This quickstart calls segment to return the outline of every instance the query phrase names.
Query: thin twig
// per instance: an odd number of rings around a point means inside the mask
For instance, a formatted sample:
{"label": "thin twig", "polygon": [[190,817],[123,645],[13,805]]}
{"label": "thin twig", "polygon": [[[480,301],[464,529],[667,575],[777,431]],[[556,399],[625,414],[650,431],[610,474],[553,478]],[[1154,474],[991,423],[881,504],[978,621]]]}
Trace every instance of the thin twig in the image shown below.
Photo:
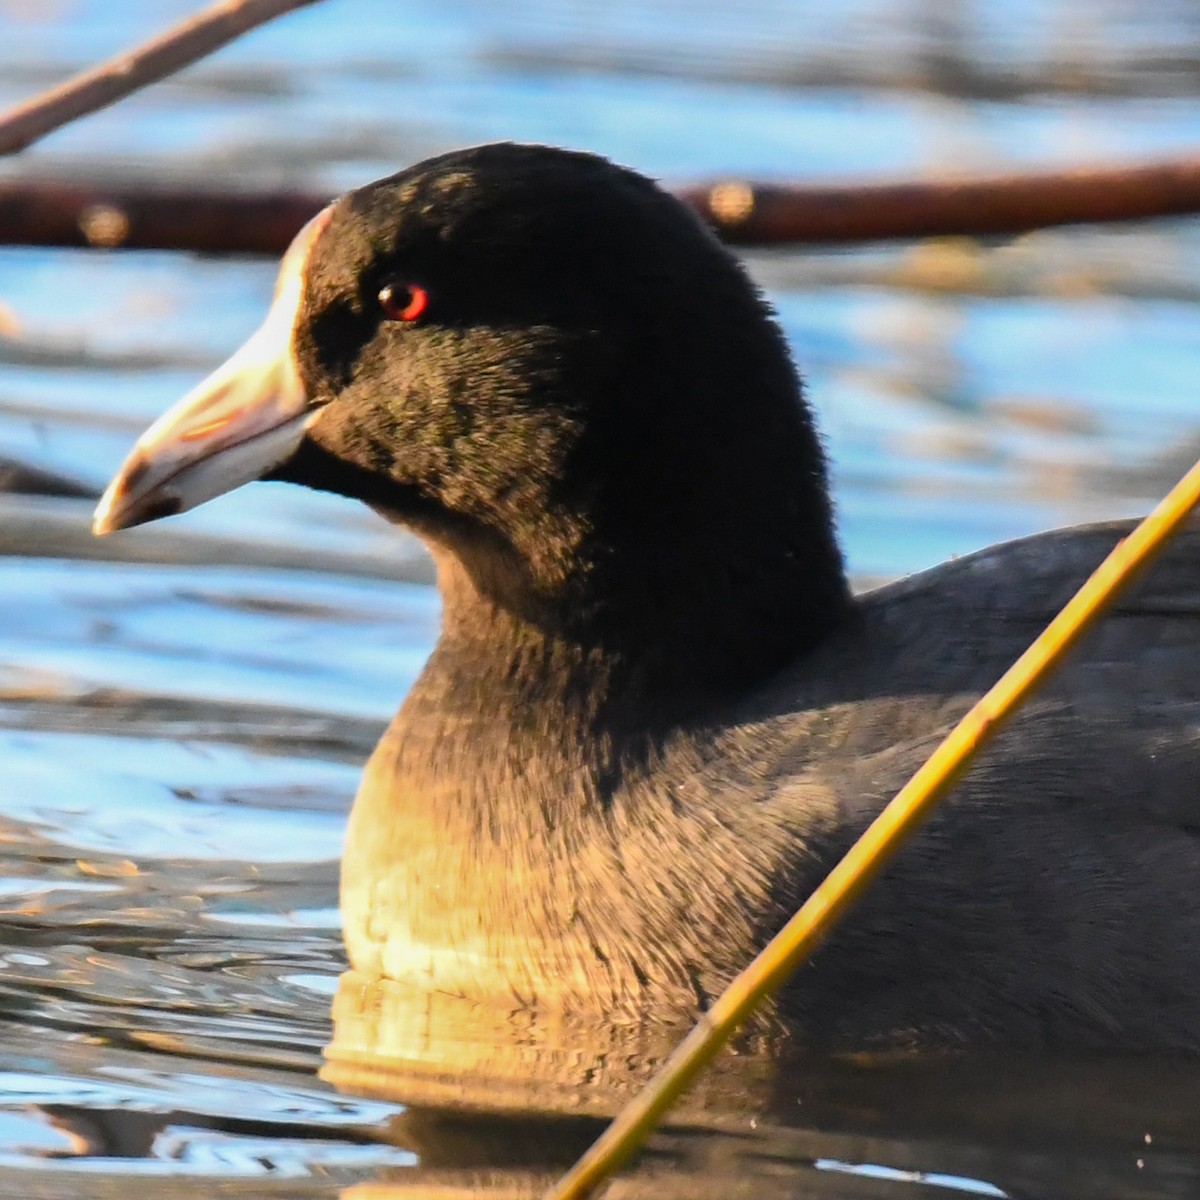
{"label": "thin twig", "polygon": [[107,106],[126,95],[175,72],[209,54],[253,28],[315,0],[224,0],[216,5],[135,48],[78,75],[68,81],[0,115],[0,155],[16,153],[52,131],[80,117]]}
{"label": "thin twig", "polygon": [[[775,185],[735,182],[680,187],[677,193],[703,216],[725,240],[735,244],[840,243],[951,235],[1003,235],[1074,223],[1126,221],[1200,212],[1200,155],[1187,155],[1152,163],[1024,172],[943,180],[827,185]],[[280,255],[298,229],[331,198],[327,194],[279,189],[248,191],[123,183],[110,185],[50,179],[0,180],[0,245],[93,246]]]}
{"label": "thin twig", "polygon": [[965,772],[976,755],[1060,665],[1068,652],[1176,534],[1200,499],[1200,465],[1198,461],[1130,535],[1120,542],[1028,649],[960,721],[783,928],[744,971],[736,977],[646,1085],[564,1177],[544,1195],[543,1200],[584,1200],[636,1152],[658,1123],[732,1034],[762,1002],[775,993],[822,941]]}

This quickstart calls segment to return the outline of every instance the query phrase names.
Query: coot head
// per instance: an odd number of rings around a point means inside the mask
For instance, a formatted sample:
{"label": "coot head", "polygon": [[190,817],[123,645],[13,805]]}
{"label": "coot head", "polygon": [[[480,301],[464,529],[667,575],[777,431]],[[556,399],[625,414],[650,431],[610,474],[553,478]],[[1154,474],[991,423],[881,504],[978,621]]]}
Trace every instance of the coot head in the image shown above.
{"label": "coot head", "polygon": [[723,686],[758,677],[822,636],[846,611],[848,599],[827,496],[824,457],[781,333],[742,267],[681,203],[648,180],[595,156],[535,146],[500,144],[447,154],[350,193],[310,221],[284,260],[276,301],[264,326],[240,353],[146,433],[101,503],[95,527],[103,533],[187,508],[255,477],[283,479],[359,498],[422,534],[438,556],[449,627],[499,610],[540,634],[634,654],[692,682]]}

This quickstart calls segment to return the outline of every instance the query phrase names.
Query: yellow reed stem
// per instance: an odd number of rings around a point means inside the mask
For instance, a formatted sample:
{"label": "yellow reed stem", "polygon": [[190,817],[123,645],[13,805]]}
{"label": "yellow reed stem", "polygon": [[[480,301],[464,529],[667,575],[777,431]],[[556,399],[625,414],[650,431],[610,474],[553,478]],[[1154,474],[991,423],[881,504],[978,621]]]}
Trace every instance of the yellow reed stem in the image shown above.
{"label": "yellow reed stem", "polygon": [[663,1116],[727,1040],[761,1002],[775,993],[827,934],[968,767],[973,758],[1057,666],[1067,652],[1170,539],[1200,499],[1200,465],[1199,461],[1124,541],[1120,542],[1044,631],[948,735],[783,928],[715,1002],[647,1084],[563,1178],[545,1194],[544,1200],[585,1200],[635,1153]]}

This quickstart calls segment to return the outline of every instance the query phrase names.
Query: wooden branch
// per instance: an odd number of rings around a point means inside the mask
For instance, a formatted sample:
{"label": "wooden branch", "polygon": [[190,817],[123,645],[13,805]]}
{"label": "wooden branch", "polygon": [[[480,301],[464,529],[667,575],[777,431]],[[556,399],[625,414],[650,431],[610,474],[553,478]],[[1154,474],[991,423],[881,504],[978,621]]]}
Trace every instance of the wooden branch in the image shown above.
{"label": "wooden branch", "polygon": [[16,153],[47,134],[77,118],[107,106],[126,95],[175,72],[209,54],[253,28],[287,12],[314,2],[314,0],[224,0],[134,49],[78,75],[59,86],[0,115],[0,155]]}
{"label": "wooden branch", "polygon": [[55,180],[25,181],[0,179],[0,244],[170,250],[279,256],[301,226],[330,201],[328,195],[285,191],[239,192],[180,187],[80,184]]}
{"label": "wooden branch", "polygon": [[1154,163],[1032,171],[937,180],[838,186],[788,186],[731,181],[683,189],[679,192],[728,242],[745,245],[799,242],[832,244],[954,235],[982,236],[1019,233],[1059,225],[1135,220],[1200,212],[1200,155],[1192,154]]}
{"label": "wooden branch", "polygon": [[[679,192],[728,242],[744,245],[848,243],[937,236],[1013,234],[1056,225],[1141,219],[1200,212],[1200,154],[1141,165],[1029,172],[935,181],[835,185],[773,185],[733,182],[681,188]],[[80,184],[54,180],[0,180],[0,243],[49,246],[100,246],[279,256],[303,223],[329,201],[324,193],[279,190],[243,192],[177,186]]]}

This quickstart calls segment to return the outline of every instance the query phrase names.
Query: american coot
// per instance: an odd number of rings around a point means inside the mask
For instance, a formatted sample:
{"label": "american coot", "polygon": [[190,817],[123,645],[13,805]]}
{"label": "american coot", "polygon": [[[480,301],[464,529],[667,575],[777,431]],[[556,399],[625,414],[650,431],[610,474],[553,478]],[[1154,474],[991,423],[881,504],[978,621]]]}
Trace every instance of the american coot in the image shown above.
{"label": "american coot", "polygon": [[[740,266],[680,203],[638,175],[586,154],[504,143],[448,154],[351,193],[314,218],[288,252],[268,320],[240,353],[144,434],[99,506],[95,528],[103,533],[188,508],[254,478],[283,479],[356,497],[425,538],[438,564],[444,628],[426,668],[369,762],[349,825],[342,894],[348,950],[357,970],[496,1005],[582,1007],[624,1017],[696,1013],[782,922],[972,700],[999,675],[1124,531],[1120,525],[1052,533],[985,551],[852,600],[834,532],[822,449],[779,328]],[[812,1044],[1196,1047],[1200,1042],[1200,569],[1200,538],[1189,533],[994,748],[785,995],[776,1016]]]}

